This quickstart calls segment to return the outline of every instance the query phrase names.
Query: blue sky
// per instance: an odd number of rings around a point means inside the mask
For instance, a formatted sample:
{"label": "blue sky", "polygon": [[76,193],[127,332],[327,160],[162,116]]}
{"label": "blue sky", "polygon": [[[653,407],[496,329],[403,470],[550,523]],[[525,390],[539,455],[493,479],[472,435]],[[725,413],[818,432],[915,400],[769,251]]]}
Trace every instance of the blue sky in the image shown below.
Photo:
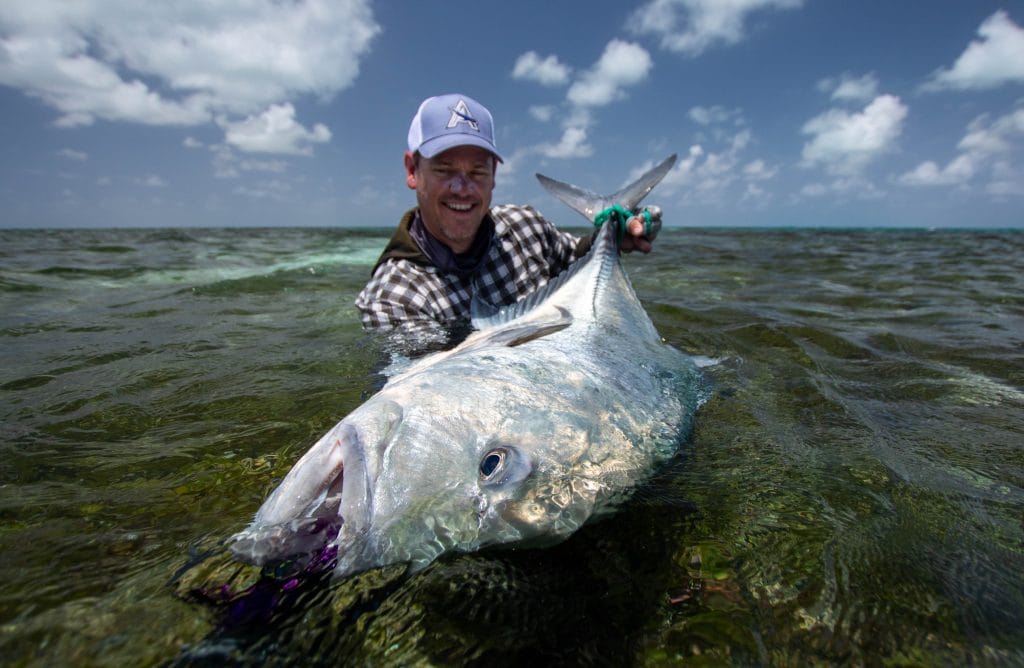
{"label": "blue sky", "polygon": [[403,180],[402,158],[409,121],[423,97],[461,91],[491,108],[506,163],[499,168],[495,202],[533,203],[556,223],[577,225],[583,220],[546,196],[532,175],[538,172],[606,193],[673,151],[681,159],[650,200],[664,208],[667,225],[1024,227],[1024,2],[953,1],[723,0],[388,2],[349,0],[182,0],[169,4],[104,0],[37,0],[0,5],[0,227],[206,226],[273,225],[392,226],[414,199]]}

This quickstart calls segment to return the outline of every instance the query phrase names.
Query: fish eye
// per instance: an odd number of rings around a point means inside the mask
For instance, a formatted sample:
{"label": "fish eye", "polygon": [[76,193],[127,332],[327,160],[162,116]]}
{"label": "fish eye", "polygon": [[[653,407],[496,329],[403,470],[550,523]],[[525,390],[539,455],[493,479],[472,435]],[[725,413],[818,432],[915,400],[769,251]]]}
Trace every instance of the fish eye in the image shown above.
{"label": "fish eye", "polygon": [[482,458],[479,469],[481,477],[485,480],[491,479],[503,466],[508,452],[502,448],[498,448],[490,451]]}

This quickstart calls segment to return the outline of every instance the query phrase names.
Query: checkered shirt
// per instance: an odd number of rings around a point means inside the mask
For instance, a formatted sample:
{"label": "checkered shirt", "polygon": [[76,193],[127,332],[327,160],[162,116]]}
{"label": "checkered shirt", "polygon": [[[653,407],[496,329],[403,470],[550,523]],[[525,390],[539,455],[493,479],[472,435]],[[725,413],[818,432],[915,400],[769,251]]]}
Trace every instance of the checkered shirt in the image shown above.
{"label": "checkered shirt", "polygon": [[474,292],[485,302],[499,306],[514,303],[542,286],[568,266],[575,258],[579,240],[574,235],[558,230],[530,206],[501,205],[491,209],[490,214],[495,224],[494,240],[482,265],[475,273],[461,276],[403,259],[390,258],[381,263],[356,300],[364,327],[370,329],[398,329],[427,336],[468,320]]}

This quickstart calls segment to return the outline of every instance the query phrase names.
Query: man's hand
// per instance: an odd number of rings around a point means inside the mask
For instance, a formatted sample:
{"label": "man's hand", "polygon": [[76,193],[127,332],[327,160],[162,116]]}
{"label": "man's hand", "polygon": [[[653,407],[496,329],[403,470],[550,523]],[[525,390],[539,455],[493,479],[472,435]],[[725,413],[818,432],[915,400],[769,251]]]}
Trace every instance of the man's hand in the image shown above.
{"label": "man's hand", "polygon": [[653,242],[661,228],[661,220],[662,212],[659,206],[647,206],[627,221],[626,228],[627,232],[622,240],[621,249],[626,252],[637,250],[646,253],[651,251]]}

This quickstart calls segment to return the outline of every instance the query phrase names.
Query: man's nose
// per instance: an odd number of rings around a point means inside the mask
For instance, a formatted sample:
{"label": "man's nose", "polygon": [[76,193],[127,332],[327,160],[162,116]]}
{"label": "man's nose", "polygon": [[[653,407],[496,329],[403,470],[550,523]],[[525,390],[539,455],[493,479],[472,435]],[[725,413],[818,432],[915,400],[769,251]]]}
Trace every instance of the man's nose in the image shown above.
{"label": "man's nose", "polygon": [[449,187],[453,193],[461,193],[470,190],[472,186],[472,181],[465,175],[461,173],[457,173],[450,178]]}

